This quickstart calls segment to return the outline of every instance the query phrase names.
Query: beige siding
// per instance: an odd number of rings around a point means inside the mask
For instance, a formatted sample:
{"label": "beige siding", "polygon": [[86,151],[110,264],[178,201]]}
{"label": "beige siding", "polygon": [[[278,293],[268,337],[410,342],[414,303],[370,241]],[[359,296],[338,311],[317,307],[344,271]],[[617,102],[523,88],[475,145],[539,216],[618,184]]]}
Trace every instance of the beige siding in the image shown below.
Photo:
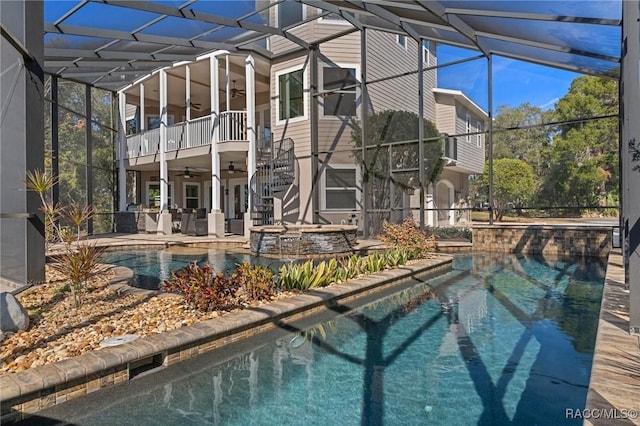
{"label": "beige siding", "polygon": [[[353,33],[320,45],[320,61],[318,70],[319,78],[319,91],[323,88],[323,67],[339,66],[355,68],[358,80],[360,75],[360,33]],[[352,122],[352,117],[344,117],[324,116],[322,96],[318,100],[318,145],[320,151],[343,149],[349,149],[353,147],[351,136]],[[316,23],[316,28],[328,27],[335,27],[336,25]],[[357,90],[356,101],[360,111],[360,90]]]}
{"label": "beige siding", "polygon": [[[269,39],[269,50],[275,54],[278,54],[301,47],[299,45],[281,36],[271,36]],[[311,41],[313,31],[312,24],[314,21],[308,23],[292,29],[287,32],[306,41]],[[269,8],[269,21],[272,26],[277,26],[277,6]],[[303,5],[303,13],[311,12],[313,8]]]}
{"label": "beige siding", "polygon": [[[408,38],[406,50],[397,43],[395,34],[369,30],[367,34],[367,77],[369,81],[418,70],[418,64],[419,44]],[[373,112],[391,109],[418,113],[418,73],[402,77],[371,84],[368,87]],[[424,107],[425,117],[434,122],[436,118],[434,97],[431,90],[436,85],[436,70],[424,73]],[[436,61],[434,48],[430,61]]]}
{"label": "beige siding", "polygon": [[[482,173],[484,164],[484,143],[479,147],[477,147],[476,138],[475,134],[468,137],[468,142],[466,136],[462,136],[458,137],[458,161],[462,167],[472,170],[477,173]],[[456,134],[461,135],[467,134],[466,123],[466,117],[468,113],[471,118],[471,126],[470,133],[477,132],[477,121],[482,119],[475,115],[456,101]]]}
{"label": "beige siding", "polygon": [[437,104],[435,105],[436,113],[436,126],[439,132],[446,133],[451,135],[456,134],[456,121],[455,106],[453,100],[449,98],[450,99],[439,99]]}

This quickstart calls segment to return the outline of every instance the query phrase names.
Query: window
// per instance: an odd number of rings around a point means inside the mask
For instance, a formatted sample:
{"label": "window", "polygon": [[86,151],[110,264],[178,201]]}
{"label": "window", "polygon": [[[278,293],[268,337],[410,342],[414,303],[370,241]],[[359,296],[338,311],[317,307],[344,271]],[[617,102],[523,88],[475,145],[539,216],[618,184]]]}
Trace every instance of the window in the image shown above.
{"label": "window", "polygon": [[200,185],[199,183],[184,183],[184,207],[191,208],[195,209],[200,207],[199,203]]}
{"label": "window", "polygon": [[278,109],[277,114],[278,121],[282,121],[305,116],[304,93],[304,74],[302,69],[285,73],[277,74],[277,86],[278,100],[277,105]]}
{"label": "window", "polygon": [[323,67],[323,91],[334,90],[338,90],[333,92],[323,94],[324,112],[325,116],[356,116],[356,95],[357,89],[356,68]]}
{"label": "window", "polygon": [[[146,182],[147,204],[149,208],[160,208],[160,182],[156,181],[152,182],[148,181],[150,182]],[[173,206],[172,199],[173,201],[173,183],[169,181],[168,188],[168,206],[171,207]]]}
{"label": "window", "polygon": [[[148,115],[146,116],[147,120],[147,126],[145,130],[150,130],[160,128],[161,120],[160,116],[158,115]],[[174,124],[174,119],[173,115],[167,115],[167,125],[171,125]]]}
{"label": "window", "polygon": [[483,134],[479,132],[484,132],[483,131],[483,123],[479,121],[477,123],[477,132],[478,132],[476,136],[476,143],[478,148],[482,147],[482,144]]}
{"label": "window", "polygon": [[357,206],[357,201],[356,168],[337,168],[327,167],[325,173],[325,205],[326,209],[339,210],[355,210]]}
{"label": "window", "polygon": [[423,41],[423,51],[422,49],[423,57],[423,65],[426,67],[430,66],[430,46],[429,41]]}
{"label": "window", "polygon": [[471,140],[470,134],[471,132],[471,118],[469,114],[466,114],[466,134],[465,138],[467,142],[470,142]]}
{"label": "window", "polygon": [[396,40],[399,45],[405,49],[407,49],[407,40],[405,35],[401,35],[399,34],[397,35],[396,36]]}
{"label": "window", "polygon": [[291,26],[300,22],[304,19],[303,12],[303,4],[298,2],[290,1],[286,1],[278,4],[278,24],[279,28],[285,28]]}

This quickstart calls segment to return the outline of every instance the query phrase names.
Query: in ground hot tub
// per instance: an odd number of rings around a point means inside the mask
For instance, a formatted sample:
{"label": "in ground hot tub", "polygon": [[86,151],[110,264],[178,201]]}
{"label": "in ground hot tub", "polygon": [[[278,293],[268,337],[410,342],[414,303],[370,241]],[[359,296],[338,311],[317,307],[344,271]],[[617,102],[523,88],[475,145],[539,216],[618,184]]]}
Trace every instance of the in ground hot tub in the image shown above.
{"label": "in ground hot tub", "polygon": [[286,225],[284,226],[259,226],[250,228],[250,250],[257,255],[290,255],[301,256],[322,255],[340,253],[347,253],[353,251],[357,241],[357,225]]}

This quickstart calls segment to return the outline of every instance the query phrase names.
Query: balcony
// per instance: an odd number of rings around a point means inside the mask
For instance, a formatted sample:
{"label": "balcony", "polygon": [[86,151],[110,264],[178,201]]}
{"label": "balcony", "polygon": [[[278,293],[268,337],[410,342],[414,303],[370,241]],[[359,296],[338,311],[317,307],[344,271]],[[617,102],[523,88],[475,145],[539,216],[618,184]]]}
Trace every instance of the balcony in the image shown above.
{"label": "balcony", "polygon": [[[167,152],[209,145],[211,141],[212,124],[210,115],[185,122],[177,123],[167,126]],[[225,111],[220,114],[220,122],[218,130],[218,143],[248,142],[247,135],[247,111]],[[160,145],[160,129],[154,129],[127,136],[127,146],[126,159],[158,154]],[[238,147],[240,151],[249,147]]]}

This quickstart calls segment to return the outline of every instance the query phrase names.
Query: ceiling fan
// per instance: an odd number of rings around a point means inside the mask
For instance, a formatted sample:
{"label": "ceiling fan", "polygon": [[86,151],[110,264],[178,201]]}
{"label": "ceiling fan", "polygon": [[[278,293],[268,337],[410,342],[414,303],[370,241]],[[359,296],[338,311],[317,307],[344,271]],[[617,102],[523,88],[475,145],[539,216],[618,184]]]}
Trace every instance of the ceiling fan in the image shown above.
{"label": "ceiling fan", "polygon": [[190,102],[186,105],[189,106],[193,109],[197,111],[201,111],[202,110],[202,106],[201,103],[196,103]]}
{"label": "ceiling fan", "polygon": [[222,170],[222,171],[226,171],[228,174],[232,174],[237,173],[244,172],[245,170],[240,169],[234,166],[233,162],[231,161],[230,161],[227,169]]}
{"label": "ceiling fan", "polygon": [[199,175],[191,172],[188,167],[185,167],[185,168],[184,172],[181,173],[176,176],[181,176],[186,179],[189,179],[193,177],[198,177]]}
{"label": "ceiling fan", "polygon": [[239,89],[236,88],[236,80],[232,80],[233,86],[231,89],[231,97],[234,98],[238,95],[244,96],[245,94],[245,90]]}

